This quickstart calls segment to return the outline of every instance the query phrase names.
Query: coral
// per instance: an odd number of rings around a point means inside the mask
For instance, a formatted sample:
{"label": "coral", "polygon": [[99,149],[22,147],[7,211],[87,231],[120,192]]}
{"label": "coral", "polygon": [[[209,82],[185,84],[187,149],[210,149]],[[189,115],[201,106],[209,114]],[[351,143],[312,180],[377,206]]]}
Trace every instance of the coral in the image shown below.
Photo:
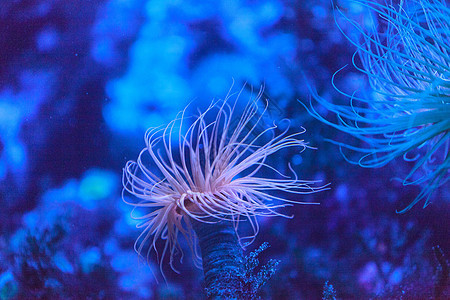
{"label": "coral", "polygon": [[259,267],[259,271],[257,269],[260,263],[258,257],[258,255],[269,247],[269,243],[264,242],[259,248],[253,251],[246,256],[241,258],[240,265],[241,263],[241,268],[237,269],[231,269],[223,270],[226,274],[225,278],[235,280],[231,280],[234,285],[230,285],[229,280],[225,281],[223,285],[214,285],[206,289],[206,293],[207,297],[212,297],[216,296],[221,297],[228,297],[233,296],[239,299],[254,300],[261,299],[258,295],[262,288],[275,273],[277,266],[280,262],[279,260],[271,259],[264,265]]}
{"label": "coral", "polygon": [[438,265],[436,269],[436,281],[434,289],[433,295],[435,299],[440,299],[443,297],[446,290],[449,290],[449,279],[450,273],[448,260],[446,258],[443,251],[439,245],[433,247],[434,254]]}
{"label": "coral", "polygon": [[336,300],[337,298],[337,294],[332,284],[331,285],[328,281],[324,283],[323,291],[322,300]]}
{"label": "coral", "polygon": [[258,255],[269,247],[269,243],[265,242],[258,248],[245,257],[244,262],[243,272],[240,276],[243,285],[244,295],[245,299],[257,299],[257,294],[260,290],[268,281],[275,273],[280,260],[271,259],[264,265],[259,268],[259,271],[255,272],[260,263],[258,257]]}
{"label": "coral", "polygon": [[53,228],[45,230],[36,234],[29,232],[26,235],[21,252],[16,258],[17,266],[17,271],[16,275],[20,284],[21,288],[24,292],[26,297],[39,298],[57,297],[58,293],[61,292],[61,282],[59,281],[61,274],[52,258],[55,255],[58,245],[61,241],[65,233],[62,225],[56,224]]}

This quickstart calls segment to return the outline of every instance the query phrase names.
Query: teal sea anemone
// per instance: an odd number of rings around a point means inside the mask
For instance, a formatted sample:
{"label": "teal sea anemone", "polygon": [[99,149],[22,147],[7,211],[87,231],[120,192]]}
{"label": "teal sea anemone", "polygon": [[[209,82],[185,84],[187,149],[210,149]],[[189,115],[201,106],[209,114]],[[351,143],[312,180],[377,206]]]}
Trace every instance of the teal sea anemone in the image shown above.
{"label": "teal sea anemone", "polygon": [[369,97],[359,97],[357,93],[349,94],[336,87],[334,78],[340,70],[333,75],[333,86],[350,100],[348,105],[340,105],[328,102],[313,91],[313,97],[329,111],[337,114],[337,121],[331,121],[318,113],[312,105],[307,109],[317,119],[359,139],[363,143],[355,144],[333,141],[341,147],[341,151],[348,149],[362,154],[359,159],[353,160],[344,155],[349,162],[370,168],[381,167],[401,156],[408,161],[413,162],[412,170],[402,179],[404,185],[420,185],[422,189],[419,195],[405,208],[399,212],[406,212],[421,200],[425,200],[424,208],[430,203],[430,195],[438,188],[443,186],[448,182],[450,170],[449,139],[450,133],[450,11],[445,2],[430,0],[401,1],[397,4],[383,4],[373,1],[351,1],[370,11],[369,26],[364,26],[349,17],[340,8],[335,11],[359,33],[357,39],[347,32],[336,22],[344,35],[357,49],[353,57],[353,65],[367,76],[373,92]]}

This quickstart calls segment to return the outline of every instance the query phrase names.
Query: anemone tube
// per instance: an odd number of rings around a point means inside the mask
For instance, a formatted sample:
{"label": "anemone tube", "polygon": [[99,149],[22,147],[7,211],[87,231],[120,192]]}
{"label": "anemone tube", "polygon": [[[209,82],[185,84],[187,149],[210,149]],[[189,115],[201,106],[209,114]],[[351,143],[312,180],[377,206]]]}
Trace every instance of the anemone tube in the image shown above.
{"label": "anemone tube", "polygon": [[[430,203],[430,197],[435,190],[449,181],[450,168],[450,10],[443,1],[434,0],[426,1],[402,1],[397,5],[384,5],[374,1],[351,1],[369,10],[372,14],[372,26],[364,27],[337,8],[337,12],[359,33],[357,38],[343,30],[336,18],[336,23],[343,34],[357,49],[353,57],[353,66],[368,77],[369,83],[373,91],[372,97],[358,97],[357,93],[349,94],[339,89],[335,84],[335,77],[342,69],[337,71],[333,76],[332,82],[337,91],[351,100],[349,105],[334,104],[319,96],[315,90],[311,89],[314,98],[329,111],[337,115],[337,121],[332,121],[319,114],[313,105],[305,106],[314,117],[321,121],[353,136],[361,141],[363,145],[332,141],[340,147],[345,159],[351,163],[370,168],[382,167],[398,157],[413,163],[413,167],[402,181],[404,185],[421,185],[422,189],[416,198],[399,213],[406,212],[421,200],[425,199],[424,208]],[[343,149],[359,152],[362,156],[355,160],[349,158],[344,154]],[[357,63],[356,57],[360,58],[361,66]]]}
{"label": "anemone tube", "polygon": [[[244,89],[237,93],[229,93],[224,100],[213,101],[207,109],[196,117],[190,126],[186,126],[185,108],[168,126],[149,129],[145,136],[146,147],[140,153],[136,161],[129,161],[123,170],[123,200],[133,207],[132,217],[139,221],[136,227],[144,229],[135,243],[135,250],[148,260],[151,253],[155,252],[159,260],[161,273],[164,278],[163,265],[166,260],[175,272],[174,257],[178,255],[183,257],[183,251],[179,243],[180,232],[187,242],[193,255],[194,263],[199,267],[203,264],[206,287],[210,298],[222,297],[237,298],[242,292],[239,277],[242,265],[242,248],[254,240],[259,230],[258,217],[282,216],[292,218],[278,210],[293,204],[312,204],[294,199],[290,200],[280,197],[278,193],[299,194],[308,194],[326,189],[328,185],[316,186],[317,181],[300,180],[294,170],[289,165],[290,177],[283,174],[267,162],[268,157],[283,149],[296,148],[301,151],[311,147],[297,137],[306,130],[289,134],[289,125],[282,131],[275,124],[267,126],[264,117],[268,104],[260,106],[262,90],[255,97],[251,97],[244,109],[237,108]],[[241,237],[238,228],[245,220],[253,232]],[[263,177],[268,172],[279,178]],[[234,102],[229,100],[235,96]]]}

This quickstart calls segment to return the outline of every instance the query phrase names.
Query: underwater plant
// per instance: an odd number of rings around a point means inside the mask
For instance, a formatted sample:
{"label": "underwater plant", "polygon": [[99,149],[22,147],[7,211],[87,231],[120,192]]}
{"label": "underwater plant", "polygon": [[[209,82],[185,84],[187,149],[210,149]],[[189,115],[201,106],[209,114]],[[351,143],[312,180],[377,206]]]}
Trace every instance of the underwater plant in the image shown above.
{"label": "underwater plant", "polygon": [[[330,120],[321,115],[312,105],[306,108],[315,118],[362,141],[364,145],[332,141],[340,147],[345,159],[351,163],[370,168],[382,167],[398,157],[403,156],[404,160],[413,163],[413,167],[402,181],[404,185],[421,185],[422,189],[416,198],[405,208],[400,213],[406,212],[421,200],[425,199],[424,208],[430,203],[430,197],[437,188],[445,185],[449,181],[450,165],[450,11],[443,0],[423,0],[401,1],[397,4],[383,4],[373,1],[357,1],[350,1],[371,11],[369,25],[364,26],[351,19],[337,7],[336,11],[357,31],[358,38],[346,33],[336,20],[336,24],[347,39],[357,48],[352,60],[355,68],[365,74],[373,91],[372,96],[362,97],[344,92],[335,85],[335,76],[341,69],[334,74],[332,81],[336,90],[351,100],[348,105],[334,104],[319,96],[316,91],[312,91],[313,97],[330,112],[337,116],[337,121]],[[348,158],[343,152],[343,148],[361,153],[360,158],[355,160]]]}
{"label": "underwater plant", "polygon": [[[259,230],[258,217],[280,216],[292,217],[277,211],[281,208],[294,204],[309,204],[296,199],[285,199],[278,193],[303,194],[313,193],[326,189],[327,185],[315,186],[316,181],[301,180],[290,166],[291,176],[284,175],[267,161],[268,157],[283,149],[295,147],[302,151],[311,147],[297,137],[306,130],[289,134],[289,124],[281,131],[277,125],[265,126],[264,114],[267,109],[267,103],[263,106],[259,105],[263,89],[248,101],[245,108],[239,107],[244,88],[237,93],[229,93],[225,99],[213,101],[205,111],[200,113],[189,126],[185,125],[187,117],[184,110],[166,126],[148,129],[145,135],[146,146],[140,153],[136,161],[129,161],[123,169],[123,189],[139,201],[134,202],[124,195],[123,200],[133,207],[132,217],[140,222],[136,226],[144,229],[135,243],[135,250],[142,255],[148,245],[146,256],[148,261],[151,252],[155,252],[158,257],[161,271],[165,260],[176,273],[173,262],[175,254],[184,257],[179,242],[180,233],[186,240],[193,255],[194,262],[198,267],[203,266],[207,291],[215,291],[216,296],[236,297],[239,292],[238,278],[244,263],[242,248],[253,241]],[[240,237],[238,230],[243,221],[248,221],[253,233]],[[275,174],[274,178],[263,177],[267,171]],[[197,243],[202,251],[200,258]],[[234,102],[229,101],[235,96]],[[158,252],[159,246],[163,252]],[[269,191],[280,192],[275,194]]]}

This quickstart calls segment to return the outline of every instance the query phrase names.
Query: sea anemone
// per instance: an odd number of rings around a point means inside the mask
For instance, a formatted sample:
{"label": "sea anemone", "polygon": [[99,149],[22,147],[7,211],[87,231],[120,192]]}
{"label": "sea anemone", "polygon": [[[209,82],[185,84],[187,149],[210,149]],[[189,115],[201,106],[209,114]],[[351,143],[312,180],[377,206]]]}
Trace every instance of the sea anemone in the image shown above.
{"label": "sea anemone", "polygon": [[[413,0],[414,1],[402,1],[397,5],[384,5],[374,1],[351,1],[373,12],[369,28],[364,28],[337,8],[341,16],[354,27],[359,34],[359,38],[353,38],[340,27],[342,33],[357,49],[353,57],[353,64],[358,70],[367,75],[371,87],[374,92],[372,97],[365,98],[343,92],[334,83],[335,73],[333,77],[333,84],[338,91],[350,99],[350,105],[339,105],[328,102],[313,91],[313,97],[327,109],[337,115],[337,122],[330,121],[319,114],[311,105],[309,109],[310,113],[319,120],[353,136],[367,145],[353,145],[336,141],[331,141],[342,147],[364,154],[357,160],[345,158],[350,162],[367,168],[382,167],[401,155],[406,161],[413,162],[413,166],[408,175],[402,179],[404,185],[416,184],[424,186],[419,195],[405,208],[399,212],[406,212],[421,200],[425,199],[424,208],[429,204],[431,193],[448,182],[450,170],[450,157],[449,153],[450,137],[450,10],[446,7],[445,2]],[[356,56],[360,59],[361,65],[356,63]]]}
{"label": "sea anemone", "polygon": [[[246,104],[245,108],[239,107],[244,89],[237,93],[229,93],[225,99],[213,101],[207,109],[195,117],[191,125],[187,125],[186,109],[179,113],[176,118],[166,126],[148,129],[145,135],[146,146],[139,155],[136,161],[129,161],[123,171],[123,181],[124,191],[135,197],[123,197],[124,201],[135,208],[132,213],[132,217],[140,221],[137,227],[144,229],[135,243],[135,250],[142,255],[145,248],[147,259],[153,250],[158,254],[158,240],[162,240],[162,251],[159,257],[161,272],[164,261],[167,257],[170,265],[174,271],[173,259],[175,254],[183,254],[178,240],[180,232],[185,238],[192,251],[195,263],[200,266],[201,259],[196,246],[198,236],[203,258],[203,266],[205,274],[205,250],[201,241],[204,229],[210,226],[230,226],[232,233],[240,244],[239,249],[253,240],[259,231],[258,217],[279,216],[290,217],[278,210],[292,204],[307,204],[295,198],[288,200],[280,196],[285,192],[292,194],[306,194],[323,190],[326,186],[314,187],[316,181],[299,180],[296,172],[289,166],[291,176],[287,176],[268,163],[268,157],[285,148],[296,148],[302,151],[311,147],[297,137],[306,130],[289,134],[289,122],[285,119],[287,125],[282,131],[274,124],[267,126],[264,117],[268,104],[261,105],[262,90]],[[237,228],[245,219],[253,230],[250,235],[239,237]],[[272,172],[276,177],[270,179],[263,176],[268,172]],[[209,234],[218,234],[218,227]],[[130,199],[140,199],[136,203]],[[229,100],[234,97],[234,104]]]}

